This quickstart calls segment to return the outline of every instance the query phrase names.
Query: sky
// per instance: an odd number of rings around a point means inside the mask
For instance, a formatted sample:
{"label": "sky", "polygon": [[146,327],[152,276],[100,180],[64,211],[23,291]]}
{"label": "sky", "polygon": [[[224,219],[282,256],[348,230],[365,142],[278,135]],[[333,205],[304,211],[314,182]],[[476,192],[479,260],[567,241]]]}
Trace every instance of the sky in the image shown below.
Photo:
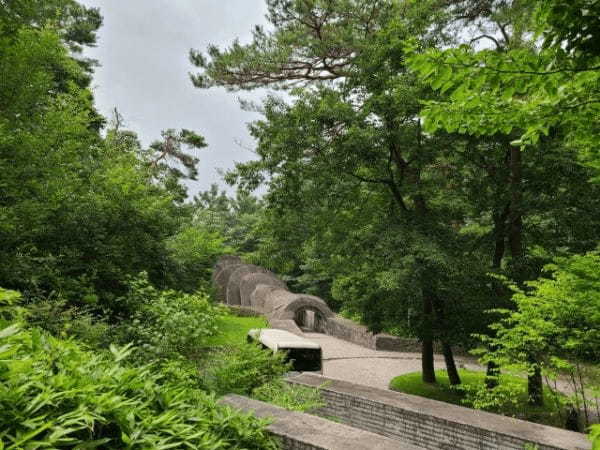
{"label": "sky", "polygon": [[190,195],[209,188],[215,181],[225,188],[217,169],[231,169],[236,161],[255,159],[251,149],[255,146],[245,124],[259,117],[256,113],[241,111],[239,98],[257,101],[264,96],[264,92],[227,92],[221,88],[203,90],[193,87],[188,74],[196,69],[188,60],[189,49],[205,50],[208,44],[226,46],[238,37],[242,43],[250,40],[252,27],[265,23],[266,6],[264,0],[80,0],[84,5],[99,7],[104,18],[104,24],[99,32],[98,46],[86,51],[86,55],[99,60],[101,66],[96,69],[93,85],[97,108],[108,118],[115,106],[123,116],[126,128],[137,132],[143,144],[147,145],[159,138],[161,130],[169,128],[194,130],[206,138],[209,147],[199,151],[200,163],[198,181],[188,183]]}

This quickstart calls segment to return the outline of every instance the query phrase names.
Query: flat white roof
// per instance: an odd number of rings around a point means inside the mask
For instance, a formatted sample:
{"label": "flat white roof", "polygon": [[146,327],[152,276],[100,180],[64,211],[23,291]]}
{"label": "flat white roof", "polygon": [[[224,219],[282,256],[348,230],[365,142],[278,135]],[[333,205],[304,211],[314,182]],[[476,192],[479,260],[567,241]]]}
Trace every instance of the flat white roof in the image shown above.
{"label": "flat white roof", "polygon": [[321,349],[320,345],[314,342],[281,329],[251,329],[248,334],[252,337],[273,350],[284,349],[302,348],[311,349]]}

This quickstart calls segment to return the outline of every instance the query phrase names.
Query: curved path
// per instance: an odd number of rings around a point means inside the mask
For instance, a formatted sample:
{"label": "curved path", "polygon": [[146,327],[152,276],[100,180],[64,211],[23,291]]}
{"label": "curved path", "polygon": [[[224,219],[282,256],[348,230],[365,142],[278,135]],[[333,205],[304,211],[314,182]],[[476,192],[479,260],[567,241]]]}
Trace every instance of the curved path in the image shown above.
{"label": "curved path", "polygon": [[[418,353],[393,352],[372,350],[325,334],[305,332],[304,336],[309,339],[320,344],[323,352],[323,375],[328,377],[382,389],[387,389],[392,378],[399,375],[421,370],[421,359]],[[480,369],[473,358],[456,357],[457,366],[475,370]],[[440,354],[435,356],[436,368],[445,368],[444,360]]]}

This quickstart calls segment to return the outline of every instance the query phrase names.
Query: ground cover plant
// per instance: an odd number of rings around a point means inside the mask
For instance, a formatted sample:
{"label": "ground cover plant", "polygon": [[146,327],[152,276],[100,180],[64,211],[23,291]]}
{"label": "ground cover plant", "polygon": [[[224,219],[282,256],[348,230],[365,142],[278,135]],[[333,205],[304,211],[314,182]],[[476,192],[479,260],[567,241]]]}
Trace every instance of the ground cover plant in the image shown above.
{"label": "ground cover plant", "polygon": [[527,378],[501,374],[499,382],[501,387],[491,392],[486,389],[486,372],[461,369],[459,371],[462,383],[458,386],[454,386],[450,383],[447,373],[442,370],[436,371],[437,384],[423,382],[419,371],[398,376],[391,380],[390,389],[405,393],[454,404],[488,411],[552,426],[564,427],[564,413],[562,413],[564,395],[551,392],[549,388],[545,389],[544,395],[545,399],[543,407],[528,405]]}
{"label": "ground cover plant", "polygon": [[19,295],[15,292],[1,290],[0,296],[0,442],[3,448],[54,448],[59,447],[140,449],[145,448],[247,448],[252,449],[277,448],[276,443],[265,433],[264,422],[217,405],[214,396],[195,387],[186,373],[179,370],[163,373],[156,365],[131,365],[131,356],[136,350],[131,346],[119,347],[111,346],[109,351],[90,350],[73,340],[56,338],[37,328],[31,328],[22,318],[23,310],[18,307]]}

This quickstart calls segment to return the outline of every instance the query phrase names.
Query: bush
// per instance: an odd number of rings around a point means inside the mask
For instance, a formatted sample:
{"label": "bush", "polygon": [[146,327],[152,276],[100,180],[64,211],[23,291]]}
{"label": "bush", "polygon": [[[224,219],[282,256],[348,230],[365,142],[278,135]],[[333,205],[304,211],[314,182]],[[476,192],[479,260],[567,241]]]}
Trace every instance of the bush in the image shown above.
{"label": "bush", "polygon": [[265,422],[236,412],[216,404],[214,397],[190,386],[189,372],[166,366],[164,372],[151,365],[135,367],[126,363],[134,350],[130,347],[119,348],[111,346],[110,352],[88,352],[74,341],[55,338],[37,329],[28,329],[6,316],[12,315],[11,297],[0,291],[0,436],[0,448],[57,448],[61,447],[138,449],[195,448],[225,449],[230,448],[261,449],[277,449],[276,445],[264,429]]}
{"label": "bush", "polygon": [[286,356],[281,352],[274,353],[268,350],[264,350],[255,344],[249,343],[239,346],[215,351],[205,363],[202,382],[206,389],[220,395],[231,393],[250,395],[254,389],[276,380],[290,370],[290,365],[284,362]]}
{"label": "bush", "polygon": [[226,448],[271,449],[277,448],[263,429],[264,423],[217,406],[212,396],[165,378],[150,366],[130,367],[123,363],[133,349],[111,347],[112,356],[87,352],[71,341],[63,341],[36,331],[20,331],[15,327],[1,330],[0,377],[0,441],[6,448],[29,448],[75,446],[133,449],[162,448]]}
{"label": "bush", "polygon": [[215,334],[217,330],[217,320],[223,313],[220,307],[213,305],[206,294],[186,294],[175,291],[157,291],[143,275],[130,283],[130,293],[121,301],[131,313],[131,319],[123,322],[120,326],[120,339],[140,347],[142,357],[149,359],[168,359],[182,357],[195,357],[207,338]]}
{"label": "bush", "polygon": [[200,289],[208,290],[211,286],[210,277],[218,257],[232,251],[224,243],[224,239],[217,233],[193,226],[188,226],[167,240],[167,246],[172,264],[171,277],[171,283],[178,286],[180,290],[187,292],[193,292]]}
{"label": "bush", "polygon": [[104,321],[96,318],[90,313],[78,307],[71,306],[63,299],[46,300],[45,299],[27,305],[26,310],[27,321],[31,326],[43,329],[57,337],[73,337],[85,343],[94,348],[107,348],[111,343],[120,341],[115,334],[115,327],[111,326]]}
{"label": "bush", "polygon": [[420,371],[398,376],[391,380],[389,389],[445,402],[488,411],[521,419],[553,426],[563,427],[566,420],[561,409],[565,396],[544,388],[545,405],[541,407],[532,406],[528,404],[527,379],[522,377],[503,373],[498,377],[499,385],[493,389],[488,389],[485,384],[486,372],[461,369],[459,372],[462,383],[456,386],[450,385],[448,376],[445,370],[436,371],[437,384],[423,382]]}

